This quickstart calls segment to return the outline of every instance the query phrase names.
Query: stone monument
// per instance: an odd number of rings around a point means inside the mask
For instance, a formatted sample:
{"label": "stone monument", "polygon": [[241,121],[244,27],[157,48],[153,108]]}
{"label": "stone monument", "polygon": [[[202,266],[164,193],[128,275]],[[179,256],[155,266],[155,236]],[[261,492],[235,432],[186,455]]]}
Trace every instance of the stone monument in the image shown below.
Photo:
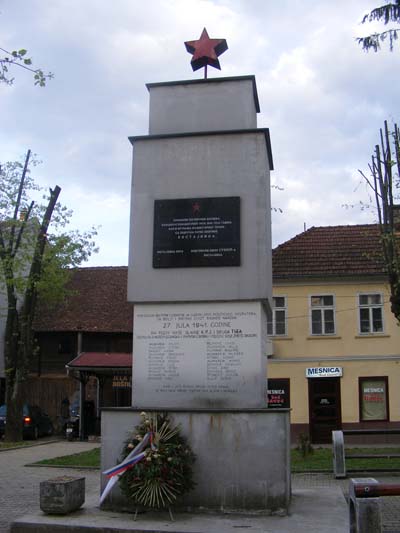
{"label": "stone monument", "polygon": [[[267,343],[266,323],[271,295],[270,171],[273,167],[269,131],[257,128],[258,98],[254,75],[235,77],[147,84],[150,95],[149,135],[130,138],[133,148],[133,162],[128,299],[134,303],[133,386],[132,408],[102,410],[102,471],[116,463],[127,432],[137,425],[140,411],[168,411],[174,422],[179,423],[197,458],[195,469],[196,488],[181,502],[184,507],[224,510],[258,510],[269,512],[287,508],[290,500],[290,442],[288,409],[266,409]],[[123,496],[115,489],[104,506],[118,510],[127,506]]]}

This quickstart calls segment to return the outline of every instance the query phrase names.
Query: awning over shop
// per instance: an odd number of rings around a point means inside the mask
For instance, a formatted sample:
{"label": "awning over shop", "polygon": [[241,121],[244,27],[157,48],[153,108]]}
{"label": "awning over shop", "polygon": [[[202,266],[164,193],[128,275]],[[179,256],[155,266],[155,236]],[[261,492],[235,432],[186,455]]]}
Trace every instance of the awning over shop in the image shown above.
{"label": "awning over shop", "polygon": [[72,371],[85,372],[94,375],[101,373],[105,373],[109,374],[113,371],[124,370],[131,370],[132,366],[132,353],[102,352],[82,352],[75,358],[66,365],[67,371]]}
{"label": "awning over shop", "polygon": [[113,386],[126,388],[131,386],[130,379],[132,371],[132,353],[104,352],[82,352],[75,358],[66,365],[67,373],[80,382],[80,397],[79,401],[80,407],[80,422],[79,431],[81,440],[84,440],[86,433],[86,422],[85,410],[81,407],[85,404],[86,388],[86,384],[91,376],[95,376],[98,380],[98,414],[102,403],[102,392],[104,380],[113,377]]}

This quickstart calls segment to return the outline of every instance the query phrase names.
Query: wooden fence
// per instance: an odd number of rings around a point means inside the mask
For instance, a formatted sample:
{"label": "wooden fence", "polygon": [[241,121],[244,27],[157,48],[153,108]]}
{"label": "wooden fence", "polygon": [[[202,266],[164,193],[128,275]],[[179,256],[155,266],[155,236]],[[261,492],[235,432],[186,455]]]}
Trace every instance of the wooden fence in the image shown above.
{"label": "wooden fence", "polygon": [[26,386],[26,403],[37,405],[43,409],[51,417],[56,431],[60,430],[59,426],[60,422],[62,400],[67,397],[71,403],[75,393],[80,389],[77,381],[66,376],[42,377],[29,377]]}

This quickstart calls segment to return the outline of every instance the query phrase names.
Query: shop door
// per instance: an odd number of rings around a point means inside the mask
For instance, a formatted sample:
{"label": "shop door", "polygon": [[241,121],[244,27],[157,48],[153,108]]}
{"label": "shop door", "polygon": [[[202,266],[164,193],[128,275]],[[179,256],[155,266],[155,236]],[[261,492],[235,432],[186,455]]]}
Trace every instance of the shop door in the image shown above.
{"label": "shop door", "polygon": [[312,378],[308,379],[309,385],[309,409],[310,435],[312,443],[332,443],[332,430],[341,429],[341,413],[340,390],[340,378]]}

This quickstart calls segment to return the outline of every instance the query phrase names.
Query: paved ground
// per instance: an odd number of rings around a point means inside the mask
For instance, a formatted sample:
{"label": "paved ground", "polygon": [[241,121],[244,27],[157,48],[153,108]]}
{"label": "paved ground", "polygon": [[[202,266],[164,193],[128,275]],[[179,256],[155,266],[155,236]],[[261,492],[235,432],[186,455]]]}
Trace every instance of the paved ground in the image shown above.
{"label": "paved ground", "polygon": [[[348,496],[349,479],[337,480],[333,478],[332,474],[315,474],[309,473],[307,474],[294,474],[292,477],[292,488],[294,492],[299,489],[308,489],[324,487],[340,487],[346,500]],[[400,497],[386,497],[380,499],[383,522],[383,529],[385,533],[400,533]],[[390,483],[400,483],[400,474],[396,475],[383,474],[379,473],[361,474],[357,473],[349,476],[354,478],[365,477],[372,477],[381,482]]]}
{"label": "paved ground", "polygon": [[[0,533],[8,532],[10,523],[17,517],[39,509],[39,482],[57,476],[70,470],[62,469],[25,467],[26,464],[43,459],[76,453],[98,447],[99,444],[80,442],[69,442],[64,440],[54,443],[0,452]],[[86,479],[86,489],[88,493],[99,489],[99,475],[98,471],[79,470]]]}
{"label": "paved ground", "polygon": [[[208,531],[234,531],[238,528],[248,528],[253,532],[276,533],[288,533],[302,531],[325,533],[348,532],[346,495],[348,490],[348,480],[334,480],[331,474],[294,474],[292,478],[293,500],[289,517],[268,517],[255,520],[254,518],[210,517],[202,518],[202,525]],[[37,460],[80,452],[99,446],[95,443],[86,443],[61,441],[56,443],[50,443],[40,446],[0,452],[0,533],[8,533],[11,522],[23,515],[35,513],[40,515],[39,506],[39,482],[66,473],[69,469],[41,468],[33,468],[26,465]],[[98,471],[82,470],[73,472],[80,473],[86,477],[86,500],[85,509],[86,519],[93,523],[98,521],[99,515],[114,524],[116,520],[116,513],[99,513],[97,508],[99,484],[99,475]],[[400,533],[400,497],[382,498],[385,533]],[[181,516],[174,524],[187,531],[200,531],[200,524],[193,516],[189,521]],[[372,475],[380,481],[400,483],[400,476]],[[154,531],[154,521],[149,517],[147,526]],[[131,516],[123,515],[122,521],[129,521],[133,527]],[[167,517],[164,528],[171,531],[171,524]],[[141,519],[140,528],[146,529]]]}

